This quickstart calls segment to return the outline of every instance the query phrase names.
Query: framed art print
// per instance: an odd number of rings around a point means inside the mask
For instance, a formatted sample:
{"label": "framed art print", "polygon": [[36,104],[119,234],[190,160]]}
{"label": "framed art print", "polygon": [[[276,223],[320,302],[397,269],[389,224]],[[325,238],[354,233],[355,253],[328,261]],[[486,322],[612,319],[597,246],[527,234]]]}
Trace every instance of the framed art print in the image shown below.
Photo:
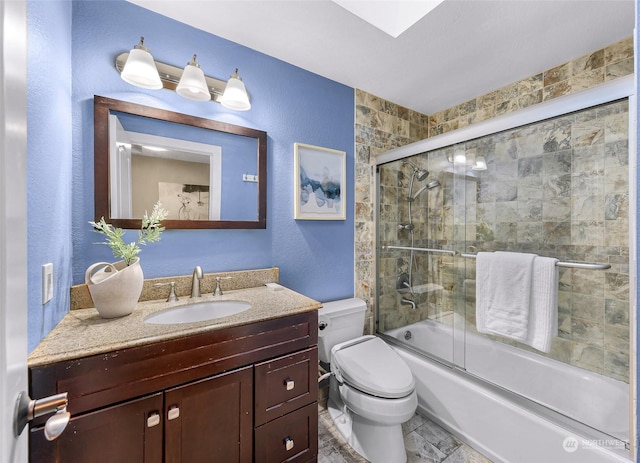
{"label": "framed art print", "polygon": [[346,152],[299,143],[294,143],[294,218],[298,220],[346,220]]}

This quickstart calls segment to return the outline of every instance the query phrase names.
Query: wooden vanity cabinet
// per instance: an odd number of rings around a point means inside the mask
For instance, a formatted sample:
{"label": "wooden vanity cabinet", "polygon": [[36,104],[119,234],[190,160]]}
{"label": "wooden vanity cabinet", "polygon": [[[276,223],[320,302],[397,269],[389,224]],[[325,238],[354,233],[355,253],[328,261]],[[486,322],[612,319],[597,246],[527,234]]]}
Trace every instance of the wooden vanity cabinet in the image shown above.
{"label": "wooden vanity cabinet", "polygon": [[308,462],[317,460],[317,311],[310,312],[148,344],[112,352],[30,368],[30,397],[42,397],[66,391],[69,395],[70,424],[58,439],[48,443],[43,435],[44,418],[31,422],[29,444],[30,462],[160,463],[239,462]]}

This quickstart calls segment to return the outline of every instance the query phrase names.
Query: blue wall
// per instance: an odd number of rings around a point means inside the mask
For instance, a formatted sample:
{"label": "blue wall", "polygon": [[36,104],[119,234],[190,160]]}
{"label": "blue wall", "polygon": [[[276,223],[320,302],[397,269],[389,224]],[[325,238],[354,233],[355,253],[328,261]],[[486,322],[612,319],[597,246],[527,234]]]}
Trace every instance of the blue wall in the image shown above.
{"label": "blue wall", "polygon": [[[39,341],[68,312],[71,281],[72,249],[71,242],[71,219],[72,199],[70,186],[72,182],[72,98],[71,59],[72,6],[70,2],[38,2],[28,1],[28,154],[27,158],[28,280],[28,347],[30,352]],[[41,266],[46,263],[52,263],[54,268],[54,298],[47,304],[42,305]]]}
{"label": "blue wall", "polygon": [[[29,64],[34,73],[56,69],[54,76],[67,83],[54,91],[61,101],[53,103],[51,95],[43,101],[29,93],[30,108],[52,119],[37,132],[29,132],[29,189],[44,179],[54,184],[29,196],[29,350],[33,348],[66,312],[68,305],[68,285],[83,283],[85,269],[94,262],[114,259],[107,247],[94,244],[99,238],[87,223],[93,219],[93,95],[100,95],[264,130],[268,133],[268,206],[266,230],[167,230],[160,241],[143,248],[141,255],[145,278],[189,274],[197,264],[207,272],[278,266],[282,284],[318,300],[328,300],[353,296],[353,266],[354,90],[350,88],[239,45],[167,18],[124,1],[111,1],[72,1],[72,23],[51,24],[50,19],[67,13],[69,3],[64,1],[30,2],[30,30],[32,35],[51,29],[65,37],[52,39],[40,53],[30,53]],[[156,60],[179,66],[185,64],[195,52],[206,75],[225,80],[237,66],[252,98],[252,109],[246,112],[232,112],[215,103],[191,102],[168,90],[151,91],[133,87],[121,80],[114,64],[116,55],[133,47],[142,35]],[[293,216],[293,145],[295,141],[347,151],[347,221],[294,221]],[[58,275],[68,275],[56,288],[55,315],[44,318],[40,295],[40,265],[51,260],[47,255],[51,251],[59,263]],[[59,56],[59,47],[68,47],[71,34],[71,96],[65,95],[69,80],[68,63],[48,64],[49,56]],[[59,215],[66,226],[49,232],[51,218]],[[42,230],[52,234],[53,244],[39,240]],[[31,172],[31,157],[41,175]],[[58,178],[49,178],[59,170],[63,171]],[[54,158],[40,165],[47,155]]]}

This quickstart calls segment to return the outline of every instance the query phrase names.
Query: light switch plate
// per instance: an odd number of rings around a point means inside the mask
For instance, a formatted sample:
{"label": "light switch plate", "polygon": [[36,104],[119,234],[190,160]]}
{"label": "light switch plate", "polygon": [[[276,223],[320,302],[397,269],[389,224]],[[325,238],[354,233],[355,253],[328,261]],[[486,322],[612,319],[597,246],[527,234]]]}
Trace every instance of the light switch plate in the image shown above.
{"label": "light switch plate", "polygon": [[45,304],[50,301],[53,297],[53,263],[47,263],[42,266],[42,303]]}

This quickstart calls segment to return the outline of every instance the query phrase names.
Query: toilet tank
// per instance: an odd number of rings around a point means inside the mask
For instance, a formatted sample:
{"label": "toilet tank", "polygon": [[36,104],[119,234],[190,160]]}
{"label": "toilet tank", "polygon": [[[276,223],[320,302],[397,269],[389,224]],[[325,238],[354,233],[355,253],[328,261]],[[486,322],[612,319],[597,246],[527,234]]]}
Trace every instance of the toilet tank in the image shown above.
{"label": "toilet tank", "polygon": [[364,329],[364,325],[366,308],[366,304],[362,299],[356,298],[346,299],[323,303],[323,307],[319,309],[318,313],[319,327],[318,347],[319,355],[319,360],[326,363],[330,363],[331,353],[331,348],[335,345],[342,342],[362,336]]}

